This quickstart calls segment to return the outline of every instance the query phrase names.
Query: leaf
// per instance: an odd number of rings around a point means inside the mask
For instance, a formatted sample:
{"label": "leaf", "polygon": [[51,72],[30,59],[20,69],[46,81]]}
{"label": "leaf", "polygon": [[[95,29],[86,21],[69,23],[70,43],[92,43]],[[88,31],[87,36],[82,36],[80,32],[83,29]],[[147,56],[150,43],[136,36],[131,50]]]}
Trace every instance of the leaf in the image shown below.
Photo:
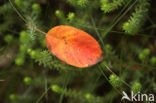
{"label": "leaf", "polygon": [[73,66],[82,68],[90,66],[95,64],[101,60],[102,58],[102,51],[99,44],[98,43],[94,38],[87,33],[83,31],[73,27],[69,26],[56,26],[49,31],[46,36],[46,43],[47,47],[51,52],[54,55],[61,60],[67,63],[68,64]]}

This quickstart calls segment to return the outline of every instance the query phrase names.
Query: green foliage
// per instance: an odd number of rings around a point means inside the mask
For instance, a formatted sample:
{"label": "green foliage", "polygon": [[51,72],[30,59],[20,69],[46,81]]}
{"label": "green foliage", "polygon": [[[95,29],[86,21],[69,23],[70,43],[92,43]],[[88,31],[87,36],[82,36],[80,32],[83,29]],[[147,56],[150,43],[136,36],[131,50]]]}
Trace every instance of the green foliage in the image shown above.
{"label": "green foliage", "polygon": [[138,82],[134,82],[132,85],[132,91],[135,93],[141,92],[142,85]]}
{"label": "green foliage", "polygon": [[77,4],[77,1],[75,0],[67,0],[70,4],[74,6],[75,5]]}
{"label": "green foliage", "polygon": [[28,85],[29,85],[33,82],[32,81],[31,77],[25,77],[24,79],[24,83]]}
{"label": "green foliage", "polygon": [[41,9],[39,4],[35,3],[32,5],[32,8],[33,12],[38,13],[40,13]]}
{"label": "green foliage", "polygon": [[22,9],[23,5],[24,4],[20,1],[22,0],[15,0],[15,4],[18,5],[16,6]]}
{"label": "green foliage", "polygon": [[27,46],[23,44],[23,46],[21,43],[20,47],[20,51],[23,53],[25,53],[27,50]]}
{"label": "green foliage", "polygon": [[150,64],[156,65],[156,57],[154,56],[153,56],[150,61],[152,63]]}
{"label": "green foliage", "polygon": [[10,94],[9,98],[11,99],[9,100],[15,101],[17,98],[18,97],[14,94]]}
{"label": "green foliage", "polygon": [[[125,32],[126,33],[131,35],[135,35],[141,28],[146,20],[148,13],[149,4],[148,0],[138,0],[137,5],[135,8],[135,12],[132,13],[132,15],[128,21],[123,24],[122,28]],[[126,2],[123,0],[111,0],[113,1],[105,0],[101,0],[101,10],[102,10],[106,13],[108,13],[112,11],[125,4]]]}
{"label": "green foliage", "polygon": [[142,53],[139,54],[139,59],[143,61],[146,59],[146,56]]}
{"label": "green foliage", "polygon": [[[0,6],[0,19],[1,17],[0,22],[1,20],[0,27],[0,37],[2,35],[9,34],[5,31],[8,31],[10,28],[11,30],[11,26],[17,23],[17,20],[14,18],[17,18],[17,14],[16,17],[12,8],[8,2],[6,3],[5,4]],[[15,30],[15,27],[12,27],[13,30],[14,28]],[[19,25],[18,23],[17,26]]]}
{"label": "green foliage", "polygon": [[25,31],[21,31],[20,34],[20,42],[23,44],[28,44],[29,42],[29,37],[27,32]]}
{"label": "green foliage", "polygon": [[[11,0],[13,5],[17,10],[16,12],[8,1],[0,3],[0,35],[1,39],[0,48],[0,70],[0,101],[8,103],[12,102],[15,103],[56,103],[107,103],[116,103],[116,101],[121,101],[122,91],[131,91],[143,93],[155,93],[156,87],[155,79],[156,75],[155,68],[156,63],[155,50],[156,50],[155,43],[155,14],[153,14],[155,11],[154,6],[150,6],[148,0],[127,1],[123,0],[55,0],[53,3],[45,0]],[[98,63],[87,68],[81,68],[73,67],[58,59],[50,52],[46,46],[46,35],[43,34],[29,27],[26,27],[25,24],[28,24],[44,32],[48,31],[53,27],[59,25],[71,25],[88,33],[98,41],[103,51],[103,59]],[[147,24],[143,25],[145,23],[148,10],[152,10],[151,16],[148,19]],[[128,19],[130,20],[123,24],[123,22]],[[126,32],[121,32],[121,27]],[[127,36],[121,34],[132,34]],[[129,18],[129,14],[133,15]],[[104,38],[101,36],[105,34]],[[92,45],[88,46],[92,48]],[[127,103],[126,99],[124,103]],[[151,7],[151,9],[147,8]]]}
{"label": "green foliage", "polygon": [[70,21],[68,22],[72,22],[75,17],[75,14],[72,12],[70,12],[67,17],[67,19]]}
{"label": "green foliage", "polygon": [[46,47],[46,42],[44,38],[42,41],[41,39],[41,43],[42,47]]}
{"label": "green foliage", "polygon": [[107,13],[114,10],[115,9],[116,9],[124,4],[125,1],[123,0],[111,0],[113,1],[107,0],[100,0],[101,2],[101,10],[102,10],[106,13]]}
{"label": "green foliage", "polygon": [[143,54],[147,56],[150,54],[150,49],[146,48],[143,50]]}
{"label": "green foliage", "polygon": [[55,14],[62,22],[63,22],[67,21],[65,19],[65,17],[62,11],[61,10],[57,10],[56,9]]}
{"label": "green foliage", "polygon": [[79,91],[78,93],[78,91],[69,89],[69,90],[62,88],[59,86],[55,84],[51,86],[52,91],[57,93],[62,94],[62,93],[66,96],[73,97],[71,98],[77,99],[81,101],[86,102],[88,101],[88,103],[102,103],[102,98],[98,97],[95,96],[90,93],[87,93],[85,94]]}
{"label": "green foliage", "polygon": [[15,60],[16,65],[20,66],[24,64],[25,61],[23,57],[17,57]]}
{"label": "green foliage", "polygon": [[109,79],[111,80],[109,80],[112,85],[116,88],[117,88],[121,87],[122,83],[119,77],[114,74],[110,75]]}
{"label": "green foliage", "polygon": [[55,93],[60,93],[64,92],[64,89],[60,88],[59,86],[55,84],[56,85],[52,85],[51,87],[52,91],[57,92]]}
{"label": "green foliage", "polygon": [[71,5],[76,6],[84,7],[88,4],[88,0],[67,0]]}
{"label": "green foliage", "polygon": [[60,63],[60,61],[56,59],[56,58],[52,56],[50,52],[47,50],[41,51],[43,50],[34,50],[28,49],[27,53],[28,51],[28,53],[31,57],[33,59],[40,65],[44,65],[42,66],[47,67],[52,69],[56,68],[54,69],[65,69],[66,67],[66,65]]}
{"label": "green foliage", "polygon": [[106,50],[108,50],[108,51],[112,49],[112,48],[110,44],[106,44]]}
{"label": "green foliage", "polygon": [[139,54],[138,58],[142,61],[145,61],[148,57],[150,53],[150,50],[147,48],[146,48]]}
{"label": "green foliage", "polygon": [[84,7],[82,6],[86,6],[86,5],[88,1],[89,0],[77,0],[77,3],[78,5]]}
{"label": "green foliage", "polygon": [[48,63],[51,59],[51,56],[49,52],[47,51],[39,52],[41,51],[35,50],[31,50],[30,49],[29,54],[31,57],[32,58],[37,60],[38,62],[39,60],[39,64],[42,63],[45,65],[47,61]]}
{"label": "green foliage", "polygon": [[[37,50],[30,50],[29,54],[33,60],[34,59],[37,58],[39,55],[39,51]],[[46,55],[46,57],[47,57],[47,56]]]}
{"label": "green foliage", "polygon": [[13,40],[13,36],[8,34],[9,35],[6,35],[4,39],[6,41],[4,42],[11,43]]}
{"label": "green foliage", "polygon": [[147,17],[149,4],[148,1],[149,0],[138,0],[138,4],[135,9],[135,11],[127,22],[124,23],[122,29],[123,27],[123,29],[127,34],[134,35],[140,30],[144,23]]}

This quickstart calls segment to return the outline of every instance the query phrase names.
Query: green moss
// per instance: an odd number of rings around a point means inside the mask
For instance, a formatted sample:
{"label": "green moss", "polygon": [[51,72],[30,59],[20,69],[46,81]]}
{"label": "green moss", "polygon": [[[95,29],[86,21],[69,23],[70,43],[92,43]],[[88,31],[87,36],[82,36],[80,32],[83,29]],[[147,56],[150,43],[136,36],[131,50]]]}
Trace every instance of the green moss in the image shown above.
{"label": "green moss", "polygon": [[154,55],[150,60],[151,64],[156,65],[156,57]]}
{"label": "green moss", "polygon": [[24,64],[25,61],[23,57],[17,57],[15,60],[16,65],[20,66]]}
{"label": "green moss", "polygon": [[40,13],[41,9],[39,4],[35,3],[32,5],[32,8],[33,12],[38,13]]}
{"label": "green moss", "polygon": [[13,40],[13,36],[8,34],[9,35],[6,35],[4,39],[6,41],[4,42],[11,43]]}
{"label": "green moss", "polygon": [[142,85],[138,82],[134,82],[132,85],[132,91],[135,93],[141,92]]}
{"label": "green moss", "polygon": [[24,77],[24,83],[28,85],[32,83],[32,81],[31,77]]}
{"label": "green moss", "polygon": [[122,85],[120,78],[118,77],[114,74],[110,75],[109,79],[111,80],[109,80],[112,85],[117,88],[121,87],[121,83]]}

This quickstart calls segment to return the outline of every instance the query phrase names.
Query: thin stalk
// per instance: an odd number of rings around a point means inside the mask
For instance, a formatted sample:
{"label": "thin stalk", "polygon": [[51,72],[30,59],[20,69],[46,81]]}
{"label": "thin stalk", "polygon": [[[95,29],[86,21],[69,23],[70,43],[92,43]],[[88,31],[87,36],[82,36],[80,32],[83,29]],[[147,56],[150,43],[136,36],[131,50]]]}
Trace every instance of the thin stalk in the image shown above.
{"label": "thin stalk", "polygon": [[27,24],[26,25],[26,26],[31,28],[41,33],[46,35],[47,33],[44,32],[39,29],[38,29],[31,25]]}

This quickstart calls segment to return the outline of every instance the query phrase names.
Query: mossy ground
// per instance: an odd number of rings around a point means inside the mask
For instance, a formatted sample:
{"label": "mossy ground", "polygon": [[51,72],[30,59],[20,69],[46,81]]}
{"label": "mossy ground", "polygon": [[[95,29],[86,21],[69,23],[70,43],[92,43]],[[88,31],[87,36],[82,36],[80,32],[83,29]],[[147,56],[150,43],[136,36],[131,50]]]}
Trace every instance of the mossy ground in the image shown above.
{"label": "mossy ground", "polygon": [[[139,91],[142,93],[151,93],[156,94],[156,18],[156,8],[155,10],[156,0],[129,0],[125,2],[122,0],[112,0],[112,2],[108,2],[108,0],[9,0],[1,0],[0,3],[0,102],[3,103],[121,103],[122,91],[127,91],[129,94],[131,90],[136,92]],[[45,32],[57,25],[70,25],[85,31],[94,37],[99,43],[103,51],[103,60],[99,63],[91,67],[85,68],[82,69],[70,66],[61,61],[51,54],[46,47],[45,40],[45,35],[33,29],[26,26],[25,24],[31,25]],[[122,101],[126,103],[128,101]]]}

